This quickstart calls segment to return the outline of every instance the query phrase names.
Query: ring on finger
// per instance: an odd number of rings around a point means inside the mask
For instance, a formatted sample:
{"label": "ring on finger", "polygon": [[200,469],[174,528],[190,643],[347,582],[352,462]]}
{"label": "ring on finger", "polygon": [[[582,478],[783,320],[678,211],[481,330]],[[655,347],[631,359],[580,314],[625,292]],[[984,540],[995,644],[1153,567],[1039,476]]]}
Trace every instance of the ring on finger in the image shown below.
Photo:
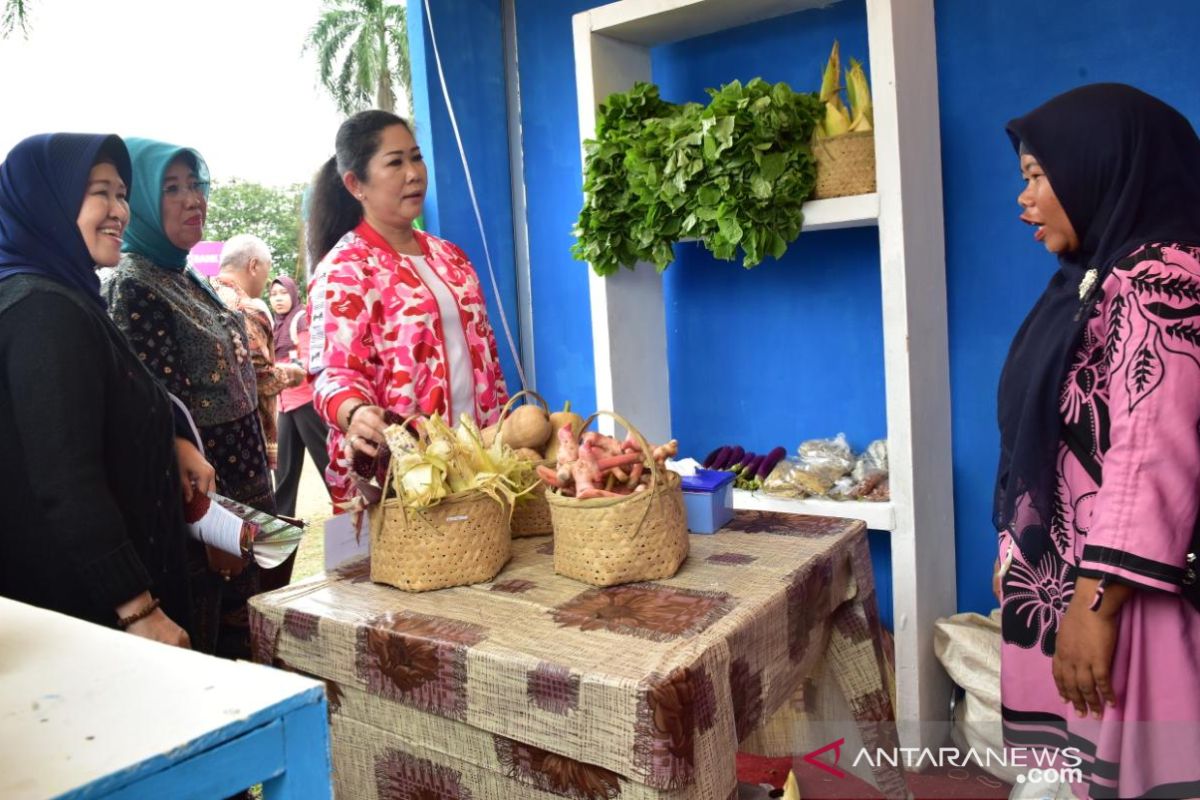
{"label": "ring on finger", "polygon": [[351,447],[355,446],[356,442],[360,437],[357,435],[351,435],[348,440]]}

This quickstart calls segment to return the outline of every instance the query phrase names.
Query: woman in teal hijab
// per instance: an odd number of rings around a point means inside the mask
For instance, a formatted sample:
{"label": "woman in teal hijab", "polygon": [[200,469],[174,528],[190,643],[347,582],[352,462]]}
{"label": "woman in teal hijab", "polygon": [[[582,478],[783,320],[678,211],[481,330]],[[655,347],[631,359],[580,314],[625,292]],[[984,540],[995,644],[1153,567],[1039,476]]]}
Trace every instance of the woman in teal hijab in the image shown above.
{"label": "woman in teal hijab", "polygon": [[[247,345],[248,339],[242,315],[225,307],[203,277],[187,266],[187,252],[203,238],[209,182],[208,166],[196,150],[147,139],[128,138],[133,170],[131,217],[125,236],[121,261],[103,289],[113,321],[125,333],[142,362],[168,391],[187,404],[200,433],[206,457],[216,470],[217,493],[264,511],[273,512],[274,502],[262,431],[257,413],[255,373]],[[199,618],[194,626],[201,635],[196,648],[230,657],[249,658],[249,641],[245,601],[258,590],[260,577],[254,564],[224,556],[195,544],[193,556],[193,592]]]}

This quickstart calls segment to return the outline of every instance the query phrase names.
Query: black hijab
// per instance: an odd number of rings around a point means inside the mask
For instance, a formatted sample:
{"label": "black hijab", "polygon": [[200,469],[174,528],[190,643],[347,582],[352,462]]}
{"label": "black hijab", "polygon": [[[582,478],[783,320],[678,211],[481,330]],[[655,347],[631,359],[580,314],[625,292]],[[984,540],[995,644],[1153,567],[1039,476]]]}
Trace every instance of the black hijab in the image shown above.
{"label": "black hijab", "polygon": [[16,145],[0,165],[0,288],[7,277],[23,274],[41,275],[73,290],[103,308],[95,266],[77,223],[92,167],[102,158],[112,161],[127,187],[132,187],[131,162],[125,143],[116,135],[56,133],[31,136]]}
{"label": "black hijab", "polygon": [[1014,337],[1000,380],[997,405],[1001,447],[994,502],[994,522],[998,530],[1011,525],[1017,501],[1025,494],[1045,524],[1050,521],[1055,489],[1056,457],[1061,434],[1060,393],[1098,292],[1080,300],[1080,284],[1088,270],[1097,269],[1097,290],[1116,262],[1148,243],[1200,244],[1200,142],[1187,119],[1167,104],[1133,87],[1120,84],[1092,84],[1063,93],[1006,126],[1014,147],[1032,154],[1040,164],[1080,240],[1078,251],[1059,255],[1059,268]]}

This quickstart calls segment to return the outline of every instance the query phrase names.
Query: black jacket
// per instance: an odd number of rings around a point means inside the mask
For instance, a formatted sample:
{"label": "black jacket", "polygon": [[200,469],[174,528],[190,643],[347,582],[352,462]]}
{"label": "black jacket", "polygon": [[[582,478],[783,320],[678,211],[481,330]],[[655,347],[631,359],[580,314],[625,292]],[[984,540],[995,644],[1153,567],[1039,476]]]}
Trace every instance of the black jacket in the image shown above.
{"label": "black jacket", "polygon": [[186,538],[174,441],[176,425],[170,400],[142,365],[101,308],[58,284],[36,276],[17,276],[0,283],[0,595],[108,626],[116,625],[114,607],[148,589],[162,600],[165,613],[185,629],[190,628],[185,548]]}

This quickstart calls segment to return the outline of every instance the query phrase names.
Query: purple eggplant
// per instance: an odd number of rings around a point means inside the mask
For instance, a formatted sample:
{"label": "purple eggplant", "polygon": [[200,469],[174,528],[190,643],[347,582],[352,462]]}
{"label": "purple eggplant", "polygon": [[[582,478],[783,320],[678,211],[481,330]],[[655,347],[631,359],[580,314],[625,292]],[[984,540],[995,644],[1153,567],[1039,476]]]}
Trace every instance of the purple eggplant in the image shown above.
{"label": "purple eggplant", "polygon": [[733,471],[738,474],[745,474],[750,464],[756,457],[756,456],[753,452],[747,451],[733,468]]}
{"label": "purple eggplant", "polygon": [[778,446],[768,453],[758,467],[756,475],[759,481],[765,480],[777,464],[783,459],[787,452],[784,447]]}
{"label": "purple eggplant", "polygon": [[766,455],[757,455],[746,462],[746,465],[741,472],[742,476],[748,479],[754,478],[759,467],[766,458]]}
{"label": "purple eggplant", "polygon": [[734,446],[727,460],[719,469],[726,470],[731,470],[740,463],[745,451],[741,446]]}
{"label": "purple eggplant", "polygon": [[702,463],[702,468],[710,468],[717,456],[721,452],[722,448],[718,447],[708,454]]}
{"label": "purple eggplant", "polygon": [[715,456],[708,466],[709,469],[720,470],[728,459],[731,453],[732,448],[728,446],[722,446],[717,452]]}

